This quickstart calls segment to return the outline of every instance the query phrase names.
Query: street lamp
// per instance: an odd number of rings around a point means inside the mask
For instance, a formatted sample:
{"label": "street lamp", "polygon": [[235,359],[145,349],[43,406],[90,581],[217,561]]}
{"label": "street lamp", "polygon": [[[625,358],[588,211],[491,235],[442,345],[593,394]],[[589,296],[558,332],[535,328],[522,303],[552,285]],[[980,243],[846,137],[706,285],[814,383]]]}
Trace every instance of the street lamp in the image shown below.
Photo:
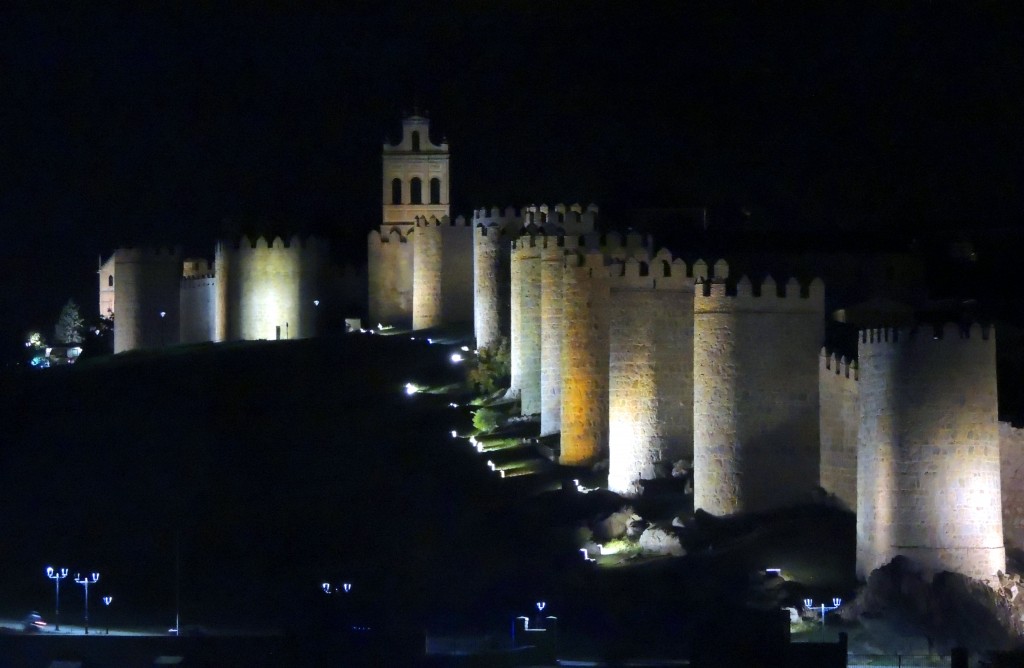
{"label": "street lamp", "polygon": [[56,620],[55,630],[60,631],[59,620],[59,597],[60,581],[68,576],[68,569],[66,568],[55,569],[48,566],[46,569],[46,576],[55,581],[55,616]]}
{"label": "street lamp", "polygon": [[89,632],[88,601],[88,591],[89,585],[98,582],[99,577],[99,573],[93,572],[92,574],[82,578],[80,574],[76,574],[75,582],[83,586],[85,594],[84,603],[84,609],[85,613],[84,620],[84,632],[87,636]]}
{"label": "street lamp", "polygon": [[[108,595],[101,599],[109,612],[109,607],[112,602],[113,598],[112,596]],[[107,625],[106,634],[109,634],[109,630],[110,626],[109,621],[109,613],[105,614]]]}
{"label": "street lamp", "polygon": [[803,600],[805,608],[810,609],[820,609],[820,629],[823,636],[824,630],[824,624],[826,612],[834,610],[840,607],[842,603],[842,599],[838,597],[834,597],[832,600],[832,604],[830,607],[823,602],[818,606],[814,606],[812,599],[808,598]]}
{"label": "street lamp", "polygon": [[161,323],[160,327],[161,333],[161,345],[162,347],[166,345],[165,336],[165,321],[166,311],[160,311],[159,315],[161,319]]}

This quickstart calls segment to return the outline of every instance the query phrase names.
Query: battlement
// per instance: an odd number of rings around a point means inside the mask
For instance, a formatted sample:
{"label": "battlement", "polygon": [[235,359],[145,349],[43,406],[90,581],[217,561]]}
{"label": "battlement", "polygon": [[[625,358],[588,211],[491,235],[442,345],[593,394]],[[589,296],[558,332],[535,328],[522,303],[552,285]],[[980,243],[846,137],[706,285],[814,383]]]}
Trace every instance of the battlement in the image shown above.
{"label": "battlement", "polygon": [[368,243],[377,243],[381,244],[396,243],[406,243],[409,241],[408,234],[403,232],[400,226],[388,226],[386,231],[376,230],[372,230],[368,235]]}
{"label": "battlement", "polygon": [[819,278],[815,278],[808,283],[802,283],[792,276],[785,284],[779,285],[769,274],[758,284],[753,283],[748,276],[742,276],[734,282],[717,278],[725,263],[719,260],[714,267],[715,278],[698,280],[695,292],[695,308],[702,310],[715,303],[725,304],[730,303],[728,308],[735,309],[748,308],[752,310],[802,310],[810,306],[819,309],[823,308],[824,298],[824,282]]}
{"label": "battlement", "polygon": [[522,223],[524,227],[530,227],[550,233],[564,232],[571,234],[583,234],[595,231],[597,218],[599,211],[598,205],[590,204],[585,207],[577,203],[572,205],[558,204],[551,206],[544,204],[524,206],[522,213]]}
{"label": "battlement", "polygon": [[183,262],[183,278],[187,279],[211,277],[215,274],[214,269],[206,258],[186,258]]}
{"label": "battlement", "polygon": [[856,358],[849,359],[845,356],[836,354],[835,352],[830,353],[823,347],[820,354],[821,362],[821,371],[839,377],[849,379],[855,381],[859,380],[859,375],[858,364]]}
{"label": "battlement", "polygon": [[439,219],[435,216],[426,217],[418,216],[415,219],[415,227],[469,227],[469,222],[461,215],[453,219],[448,216],[444,216]]}
{"label": "battlement", "polygon": [[474,225],[495,226],[503,227],[510,224],[518,225],[522,223],[523,215],[520,210],[512,206],[508,206],[502,209],[496,206],[491,208],[485,207],[474,210],[472,216]]}
{"label": "battlement", "polygon": [[181,280],[181,289],[192,289],[208,287],[215,285],[217,279],[214,273],[199,275],[183,276]]}
{"label": "battlement", "polygon": [[591,249],[580,249],[566,255],[565,266],[575,268],[581,268],[589,270],[589,275],[594,276],[611,276],[613,271],[610,265],[610,260],[603,252]]}
{"label": "battlement", "polygon": [[661,249],[649,262],[631,256],[624,261],[618,261],[611,265],[612,289],[657,290],[680,290],[691,289],[694,282],[694,272],[699,262],[706,268],[702,260],[689,265],[681,258],[672,258],[671,253],[665,249]]}
{"label": "battlement", "polygon": [[912,328],[900,327],[875,328],[859,330],[859,346],[874,346],[908,344],[919,342],[933,342],[937,344],[947,343],[951,345],[973,341],[986,345],[994,339],[992,328],[976,323],[966,326],[959,323],[948,322],[940,324],[921,324]]}
{"label": "battlement", "polygon": [[236,250],[242,253],[265,250],[272,251],[277,250],[322,252],[328,250],[327,242],[314,236],[302,237],[298,235],[291,235],[286,242],[281,236],[276,236],[269,240],[263,235],[252,237],[248,235],[243,235],[235,242],[222,240],[217,243],[218,250]]}

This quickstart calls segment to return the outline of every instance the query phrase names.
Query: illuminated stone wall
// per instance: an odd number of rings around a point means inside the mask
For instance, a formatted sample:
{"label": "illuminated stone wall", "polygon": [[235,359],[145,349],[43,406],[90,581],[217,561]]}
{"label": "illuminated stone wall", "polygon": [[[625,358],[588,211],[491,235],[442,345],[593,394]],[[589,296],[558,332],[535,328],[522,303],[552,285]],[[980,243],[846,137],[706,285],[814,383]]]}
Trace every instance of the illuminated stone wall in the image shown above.
{"label": "illuminated stone wall", "polygon": [[714,280],[696,284],[694,300],[694,477],[695,507],[717,515],[776,508],[805,500],[819,482],[818,354],[823,340],[824,286],[816,279],[805,292],[792,279],[779,297],[774,280],[765,278],[757,295],[749,279],[743,278],[730,290],[722,278],[729,270],[721,260],[714,266]]}
{"label": "illuminated stone wall", "polygon": [[179,290],[182,273],[181,252],[179,248],[166,249],[121,248],[114,252],[114,298],[116,307],[114,329],[114,353],[141,348],[151,348],[178,343],[179,333]]}
{"label": "illuminated stone wall", "polygon": [[[694,274],[681,259],[673,259],[667,251],[662,251],[647,264],[631,258],[612,273],[610,285],[609,346],[609,489],[621,494],[633,495],[643,491],[639,481],[655,478],[655,465],[693,458],[693,292]],[[698,277],[706,277],[706,266],[701,262],[695,269]]]}
{"label": "illuminated stone wall", "polygon": [[819,376],[821,460],[820,465],[820,487],[832,494],[847,508],[854,511],[857,506],[857,449],[860,420],[860,413],[856,363],[828,354],[823,349],[820,361]]}
{"label": "illuminated stone wall", "polygon": [[315,335],[316,309],[313,302],[321,297],[322,281],[328,258],[327,244],[313,237],[303,240],[293,236],[287,244],[278,236],[270,244],[262,236],[253,241],[243,236],[239,243],[217,242],[215,266],[217,276],[217,341],[306,338]]}
{"label": "illuminated stone wall", "polygon": [[511,262],[512,290],[511,344],[512,360],[512,392],[519,394],[521,402],[521,414],[526,415],[539,414],[541,409],[540,385],[541,329],[540,311],[541,301],[541,278],[540,255],[542,242],[540,237],[527,233],[515,240],[513,244]]}
{"label": "illuminated stone wall", "polygon": [[98,271],[99,289],[99,295],[98,312],[100,316],[108,317],[115,312],[115,255],[112,254],[106,261],[102,263]]}
{"label": "illuminated stone wall", "polygon": [[1008,423],[1000,422],[999,433],[1004,540],[1011,546],[1018,549],[1024,549],[1024,429],[1017,429]]}
{"label": "illuminated stone wall", "polygon": [[[429,119],[419,115],[412,115],[402,120],[402,137],[397,144],[385,143],[382,150],[383,226],[398,225],[405,227],[412,225],[417,218],[442,218],[450,215],[449,193],[450,189],[449,146],[445,140],[435,145],[430,138]],[[430,182],[433,178],[439,181],[440,189],[438,201],[431,202]],[[400,184],[400,202],[393,202],[392,184],[396,178]],[[420,181],[420,195],[419,202],[414,201],[412,184],[415,178]]]}
{"label": "illuminated stone wall", "polygon": [[214,270],[205,259],[185,259],[180,288],[180,342],[185,343],[194,343],[214,341],[216,337],[216,300],[217,294]]}
{"label": "illuminated stone wall", "polygon": [[540,432],[541,436],[559,433],[561,429],[561,397],[562,374],[561,361],[563,302],[563,277],[566,251],[574,249],[576,245],[575,238],[562,236],[544,236],[541,251],[541,371],[540,380],[541,402],[541,423]]}
{"label": "illuminated stone wall", "polygon": [[921,327],[915,330],[878,329],[861,331],[858,354],[861,416],[858,455],[857,524],[857,575],[863,578],[899,554],[915,560],[929,574],[949,569],[979,579],[992,577],[998,570],[1005,570],[1002,517],[994,334],[975,326],[966,332],[954,324],[943,328]]}
{"label": "illuminated stone wall", "polygon": [[368,326],[375,327],[379,324],[407,327],[412,324],[413,300],[413,243],[409,240],[412,228],[401,228],[394,226],[380,230],[371,231],[368,236]]}
{"label": "illuminated stone wall", "polygon": [[511,293],[510,278],[510,255],[512,239],[518,236],[522,226],[522,219],[516,210],[510,207],[502,212],[496,208],[492,210],[482,209],[476,210],[473,215],[474,263],[474,332],[477,348],[494,348],[502,338],[510,336]]}
{"label": "illuminated stone wall", "polygon": [[467,323],[473,320],[473,245],[472,229],[461,216],[453,221],[446,218],[417,219],[413,237],[413,329],[426,329],[454,323]]}
{"label": "illuminated stone wall", "polygon": [[600,251],[589,250],[567,258],[563,279],[564,300],[563,305],[561,441],[560,463],[564,465],[581,466],[593,465],[607,454],[608,422],[609,325],[610,280],[604,254]]}

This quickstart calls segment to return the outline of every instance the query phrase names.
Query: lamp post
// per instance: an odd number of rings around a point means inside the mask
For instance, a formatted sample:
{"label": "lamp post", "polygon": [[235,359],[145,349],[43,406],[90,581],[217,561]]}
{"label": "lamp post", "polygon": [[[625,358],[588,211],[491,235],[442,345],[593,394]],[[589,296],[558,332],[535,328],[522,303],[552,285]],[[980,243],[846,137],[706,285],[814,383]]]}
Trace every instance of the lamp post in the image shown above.
{"label": "lamp post", "polygon": [[165,321],[166,311],[160,311],[159,315],[161,319],[160,321],[161,337],[161,347],[166,346],[165,337]]}
{"label": "lamp post", "polygon": [[810,609],[820,609],[820,630],[822,637],[824,634],[824,624],[826,612],[834,610],[841,606],[842,602],[842,599],[838,597],[833,597],[831,606],[827,605],[823,602],[818,606],[814,606],[812,599],[808,598],[803,601],[805,608]]}
{"label": "lamp post", "polygon": [[59,621],[60,617],[59,606],[59,597],[60,581],[68,576],[68,569],[66,568],[55,569],[52,567],[46,567],[46,576],[55,581],[55,630],[60,631]]}
{"label": "lamp post", "polygon": [[76,574],[75,582],[83,586],[85,595],[84,602],[84,609],[85,613],[84,618],[84,632],[87,636],[89,632],[88,601],[88,591],[89,585],[98,582],[99,577],[99,573],[93,572],[92,574],[85,577],[81,577],[80,574]]}
{"label": "lamp post", "polygon": [[105,615],[106,619],[106,634],[110,635],[109,634],[110,623],[109,622],[109,607],[112,602],[113,597],[109,595],[102,597],[102,600],[108,611]]}

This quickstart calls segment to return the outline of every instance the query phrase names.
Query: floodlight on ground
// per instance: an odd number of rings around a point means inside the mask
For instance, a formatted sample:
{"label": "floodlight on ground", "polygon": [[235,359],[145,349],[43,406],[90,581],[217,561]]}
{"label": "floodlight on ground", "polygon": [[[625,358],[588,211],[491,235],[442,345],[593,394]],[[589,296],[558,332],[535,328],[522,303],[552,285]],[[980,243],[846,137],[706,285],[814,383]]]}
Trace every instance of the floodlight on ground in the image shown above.
{"label": "floodlight on ground", "polygon": [[460,353],[453,353],[450,357],[451,362],[456,364],[462,362],[464,358],[463,357]]}
{"label": "floodlight on ground", "polygon": [[87,636],[89,632],[88,599],[88,589],[90,584],[94,584],[98,582],[100,576],[98,572],[93,572],[85,577],[81,577],[80,574],[76,574],[75,582],[83,586],[85,595],[84,598],[84,632]]}
{"label": "floodlight on ground", "polygon": [[458,435],[456,430],[452,429],[450,433],[452,438],[457,438]]}
{"label": "floodlight on ground", "polygon": [[463,352],[469,352],[470,348],[468,346],[464,345],[460,347]]}
{"label": "floodlight on ground", "polygon": [[59,599],[60,581],[68,576],[68,568],[55,569],[48,566],[46,569],[46,576],[55,581],[55,630],[60,631],[60,620]]}
{"label": "floodlight on ground", "polygon": [[407,395],[411,395],[415,394],[418,390],[417,386],[410,382],[405,384],[405,392]]}

